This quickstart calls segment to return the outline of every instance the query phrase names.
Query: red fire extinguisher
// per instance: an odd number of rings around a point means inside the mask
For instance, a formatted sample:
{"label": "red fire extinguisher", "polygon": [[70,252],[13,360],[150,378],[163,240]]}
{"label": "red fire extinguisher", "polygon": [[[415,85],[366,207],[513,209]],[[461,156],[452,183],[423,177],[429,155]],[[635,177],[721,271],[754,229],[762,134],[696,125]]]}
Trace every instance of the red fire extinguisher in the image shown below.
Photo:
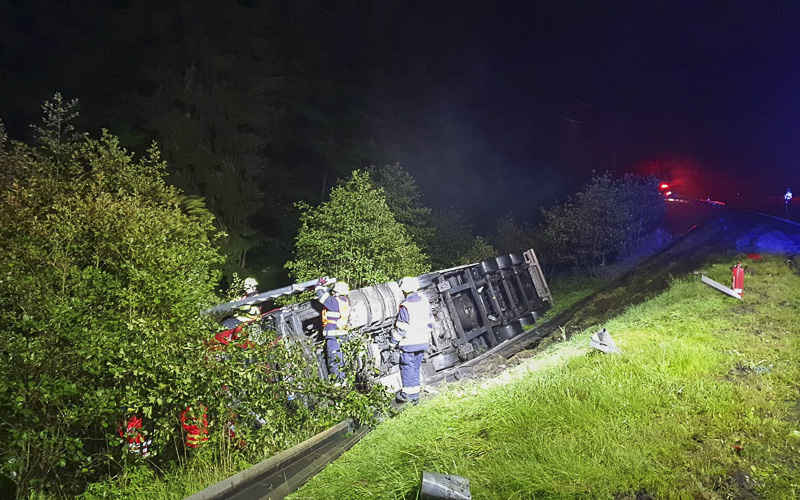
{"label": "red fire extinguisher", "polygon": [[740,262],[736,262],[738,263],[732,268],[732,284],[731,288],[737,293],[741,296],[743,295],[744,277],[744,270],[742,267]]}
{"label": "red fire extinguisher", "polygon": [[187,406],[185,410],[180,415],[180,421],[186,434],[186,446],[197,449],[200,445],[208,440],[208,427],[207,410],[205,405],[200,404],[193,414],[191,407]]}

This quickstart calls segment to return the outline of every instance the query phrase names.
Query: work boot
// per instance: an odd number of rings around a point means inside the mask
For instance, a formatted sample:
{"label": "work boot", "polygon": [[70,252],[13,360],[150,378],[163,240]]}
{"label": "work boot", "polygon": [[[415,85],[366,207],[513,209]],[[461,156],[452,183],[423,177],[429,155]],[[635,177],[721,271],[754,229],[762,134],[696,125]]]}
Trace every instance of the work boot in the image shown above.
{"label": "work boot", "polygon": [[419,394],[407,394],[401,391],[396,394],[396,403],[404,403],[411,402],[417,404],[419,400]]}

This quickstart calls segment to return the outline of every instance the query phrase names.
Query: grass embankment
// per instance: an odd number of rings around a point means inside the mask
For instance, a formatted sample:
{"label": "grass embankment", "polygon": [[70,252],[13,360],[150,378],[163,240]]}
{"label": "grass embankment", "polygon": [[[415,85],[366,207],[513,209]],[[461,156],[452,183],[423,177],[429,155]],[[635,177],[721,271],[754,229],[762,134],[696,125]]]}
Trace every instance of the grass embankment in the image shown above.
{"label": "grass embankment", "polygon": [[[582,498],[796,498],[800,492],[800,424],[798,420],[798,383],[800,376],[800,280],[779,256],[747,264],[753,274],[747,277],[743,303],[701,284],[699,274],[676,281],[667,291],[604,324],[624,353],[612,356],[587,348],[593,328],[562,342],[491,380],[449,386],[431,399],[378,426],[357,445],[290,498],[296,499],[417,498],[422,470],[469,477],[473,499]],[[729,279],[731,258],[704,267],[699,271],[725,284]]]}
{"label": "grass embankment", "polygon": [[557,315],[567,310],[602,287],[606,282],[598,278],[582,277],[572,277],[563,279],[556,279],[549,282],[549,286],[553,299],[554,304],[552,308],[548,310],[546,315],[548,319]]}
{"label": "grass embankment", "polygon": [[221,457],[209,448],[178,466],[172,467],[168,470],[159,472],[148,466],[131,467],[123,474],[108,480],[92,484],[84,494],[80,496],[81,500],[91,500],[107,498],[143,499],[154,500],[181,500],[201,490],[210,485],[224,480],[253,465],[243,460],[237,461],[233,456]]}

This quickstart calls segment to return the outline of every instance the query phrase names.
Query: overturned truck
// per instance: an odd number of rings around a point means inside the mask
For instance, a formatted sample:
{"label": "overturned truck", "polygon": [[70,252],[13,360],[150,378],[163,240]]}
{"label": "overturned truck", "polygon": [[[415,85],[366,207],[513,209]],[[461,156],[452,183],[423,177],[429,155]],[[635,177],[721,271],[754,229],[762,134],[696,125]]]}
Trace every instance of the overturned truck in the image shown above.
{"label": "overturned truck", "polygon": [[[533,249],[520,253],[507,254],[477,263],[434,272],[419,276],[421,294],[429,299],[435,319],[430,341],[422,366],[422,374],[424,379],[469,360],[523,332],[552,306],[552,297]],[[392,389],[401,388],[399,368],[392,360],[389,341],[395,318],[403,295],[396,281],[353,290],[349,293],[350,303],[349,328],[366,339],[368,357],[365,367],[372,367],[370,378]],[[261,327],[276,331],[287,340],[302,343],[310,360],[315,364],[320,377],[327,378],[329,374],[324,357],[324,346],[321,334],[321,305],[313,300],[274,309],[261,315]],[[316,280],[258,294],[246,299],[218,306],[206,312],[220,318],[237,307],[269,301],[279,296],[297,293],[312,288]]]}

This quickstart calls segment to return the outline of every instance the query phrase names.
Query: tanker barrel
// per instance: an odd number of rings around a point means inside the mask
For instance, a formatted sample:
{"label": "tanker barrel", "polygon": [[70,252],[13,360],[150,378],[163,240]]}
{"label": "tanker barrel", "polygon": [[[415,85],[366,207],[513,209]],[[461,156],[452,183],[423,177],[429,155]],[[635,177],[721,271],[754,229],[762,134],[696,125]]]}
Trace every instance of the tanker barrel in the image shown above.
{"label": "tanker barrel", "polygon": [[400,290],[398,283],[395,281],[352,290],[349,295],[350,303],[350,313],[348,323],[350,327],[356,330],[381,328],[393,322],[399,309],[399,305],[403,298],[403,294]]}
{"label": "tanker barrel", "polygon": [[[281,296],[290,295],[302,292],[314,287],[319,281],[315,279],[300,283],[297,283],[284,287],[264,292],[239,300],[218,305],[208,309],[201,311],[202,314],[214,316],[221,316],[245,306],[260,304]],[[330,279],[325,284],[331,284],[337,281],[334,279]]]}

